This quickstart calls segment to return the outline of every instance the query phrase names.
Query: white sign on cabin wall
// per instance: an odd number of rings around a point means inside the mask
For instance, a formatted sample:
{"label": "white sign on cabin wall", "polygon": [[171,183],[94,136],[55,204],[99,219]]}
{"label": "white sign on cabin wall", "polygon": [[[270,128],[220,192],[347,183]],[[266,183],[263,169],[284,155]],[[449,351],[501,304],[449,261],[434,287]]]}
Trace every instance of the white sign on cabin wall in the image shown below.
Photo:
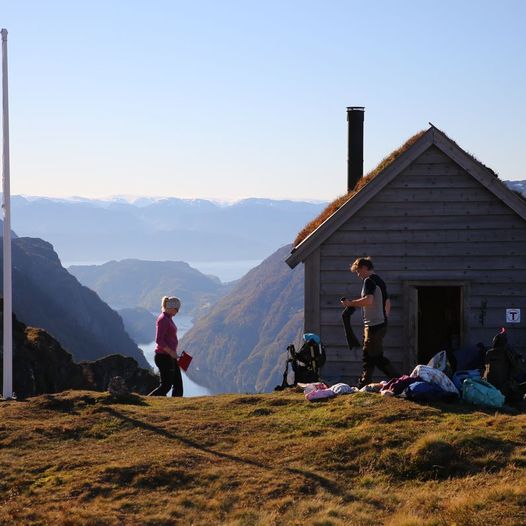
{"label": "white sign on cabin wall", "polygon": [[513,308],[509,309],[506,309],[506,322],[509,323],[520,323],[521,319],[521,310],[517,308]]}

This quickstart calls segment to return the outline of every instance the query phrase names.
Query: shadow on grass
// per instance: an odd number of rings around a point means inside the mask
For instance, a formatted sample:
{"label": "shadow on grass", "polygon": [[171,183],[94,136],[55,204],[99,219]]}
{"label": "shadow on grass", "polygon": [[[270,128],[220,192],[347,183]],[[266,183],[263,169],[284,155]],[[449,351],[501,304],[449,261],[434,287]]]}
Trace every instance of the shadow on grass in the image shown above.
{"label": "shadow on grass", "polygon": [[435,407],[444,413],[448,413],[462,415],[478,412],[490,415],[497,413],[509,414],[512,415],[524,413],[525,406],[517,404],[513,406],[509,405],[505,405],[499,408],[479,405],[475,405],[460,401],[456,401],[451,403],[443,402],[437,402],[428,405],[431,407]]}
{"label": "shadow on grass", "polygon": [[124,405],[147,406],[147,402],[143,398],[143,397],[132,393],[128,393],[130,394],[119,396],[113,396],[109,394],[107,398],[101,400],[100,402],[105,405],[110,405],[117,404]]}
{"label": "shadow on grass", "polygon": [[113,396],[107,393],[105,397],[95,397],[91,395],[83,394],[71,397],[65,397],[61,396],[62,392],[49,394],[40,395],[38,399],[26,399],[23,401],[30,400],[35,404],[37,408],[52,411],[74,414],[78,414],[79,410],[83,409],[88,406],[93,406],[98,404],[105,405],[127,405],[144,406],[148,405],[141,396],[132,393],[121,396]]}
{"label": "shadow on grass", "polygon": [[298,475],[307,479],[309,483],[316,483],[324,489],[334,495],[343,497],[348,500],[352,500],[355,498],[350,495],[341,487],[333,481],[316,473],[301,469],[281,466],[277,468],[265,463],[217,451],[203,445],[198,442],[126,415],[118,411],[112,407],[104,407],[100,409],[116,418],[119,418],[140,428],[157,434],[172,440],[176,440],[187,446],[209,454],[219,458],[251,466],[270,471],[280,470],[284,473],[288,473]]}
{"label": "shadow on grass", "polygon": [[87,406],[91,406],[96,404],[96,399],[89,395],[82,395],[72,398],[66,398],[60,397],[61,393],[54,393],[40,396],[41,397],[33,402],[37,408],[46,410],[78,414],[78,410]]}

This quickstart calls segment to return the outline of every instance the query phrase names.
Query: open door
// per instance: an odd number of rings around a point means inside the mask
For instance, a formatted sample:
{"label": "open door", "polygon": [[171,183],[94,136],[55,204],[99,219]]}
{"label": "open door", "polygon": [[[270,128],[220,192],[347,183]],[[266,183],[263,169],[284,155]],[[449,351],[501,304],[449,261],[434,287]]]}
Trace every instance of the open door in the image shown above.
{"label": "open door", "polygon": [[423,285],[416,287],[417,293],[417,363],[425,364],[437,353],[442,350],[453,351],[461,345],[462,323],[462,286],[431,286]]}
{"label": "open door", "polygon": [[427,280],[404,282],[405,310],[407,314],[405,321],[405,337],[404,341],[407,349],[405,368],[410,371],[416,364],[427,364],[431,357],[441,350],[452,351],[464,344],[467,321],[465,317],[468,310],[469,282],[455,282]]}

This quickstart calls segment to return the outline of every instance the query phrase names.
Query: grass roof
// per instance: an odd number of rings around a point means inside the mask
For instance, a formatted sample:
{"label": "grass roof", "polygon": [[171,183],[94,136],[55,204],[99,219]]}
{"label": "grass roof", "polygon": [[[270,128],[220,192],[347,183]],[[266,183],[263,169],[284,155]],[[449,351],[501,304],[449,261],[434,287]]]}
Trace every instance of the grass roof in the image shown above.
{"label": "grass roof", "polygon": [[353,190],[337,198],[333,201],[313,220],[306,225],[298,234],[294,242],[294,247],[296,247],[324,222],[330,217],[374,178],[408,149],[424,135],[427,131],[423,130],[410,137],[404,144],[384,158],[375,168],[358,181]]}

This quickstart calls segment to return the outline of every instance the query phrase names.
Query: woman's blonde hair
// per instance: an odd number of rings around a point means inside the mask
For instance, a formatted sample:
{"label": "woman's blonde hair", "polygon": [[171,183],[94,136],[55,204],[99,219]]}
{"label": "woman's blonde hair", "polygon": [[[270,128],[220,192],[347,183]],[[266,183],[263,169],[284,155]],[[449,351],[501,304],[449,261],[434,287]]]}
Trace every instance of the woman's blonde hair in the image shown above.
{"label": "woman's blonde hair", "polygon": [[168,308],[175,308],[179,310],[181,305],[181,301],[177,298],[175,297],[163,296],[161,302],[161,309],[164,310]]}

